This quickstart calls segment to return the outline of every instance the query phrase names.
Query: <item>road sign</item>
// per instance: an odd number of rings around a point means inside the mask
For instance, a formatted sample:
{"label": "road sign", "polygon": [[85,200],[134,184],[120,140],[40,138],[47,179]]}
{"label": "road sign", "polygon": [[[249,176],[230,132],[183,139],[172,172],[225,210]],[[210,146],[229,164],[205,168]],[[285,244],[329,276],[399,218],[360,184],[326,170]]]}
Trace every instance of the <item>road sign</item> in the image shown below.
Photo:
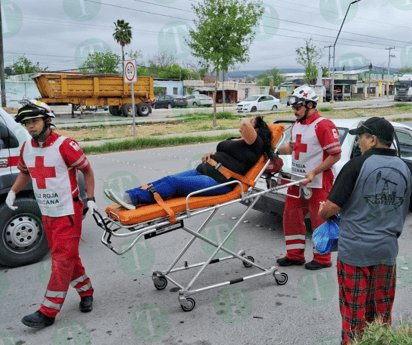
{"label": "road sign", "polygon": [[127,60],[126,62],[125,60],[124,73],[124,79],[125,83],[134,83],[137,81],[136,64],[135,60]]}

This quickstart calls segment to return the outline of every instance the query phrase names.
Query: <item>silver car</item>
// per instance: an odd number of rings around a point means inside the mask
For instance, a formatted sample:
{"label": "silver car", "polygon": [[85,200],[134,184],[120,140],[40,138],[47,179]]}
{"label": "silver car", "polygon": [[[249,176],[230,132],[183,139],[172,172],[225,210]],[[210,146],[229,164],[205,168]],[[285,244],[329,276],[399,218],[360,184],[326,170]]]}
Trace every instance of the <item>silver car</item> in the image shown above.
{"label": "silver car", "polygon": [[187,102],[188,106],[206,106],[210,107],[213,103],[213,98],[210,97],[206,95],[201,94],[197,94],[195,95],[191,95],[187,97]]}

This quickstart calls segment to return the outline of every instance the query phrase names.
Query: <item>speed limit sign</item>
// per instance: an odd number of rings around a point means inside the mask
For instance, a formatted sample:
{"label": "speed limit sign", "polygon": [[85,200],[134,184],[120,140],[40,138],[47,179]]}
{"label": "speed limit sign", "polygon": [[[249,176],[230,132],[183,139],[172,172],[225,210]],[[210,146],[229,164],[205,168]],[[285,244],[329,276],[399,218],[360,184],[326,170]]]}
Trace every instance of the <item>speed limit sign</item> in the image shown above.
{"label": "speed limit sign", "polygon": [[126,62],[125,60],[124,73],[124,79],[125,83],[134,83],[137,81],[136,64],[135,60],[127,60]]}

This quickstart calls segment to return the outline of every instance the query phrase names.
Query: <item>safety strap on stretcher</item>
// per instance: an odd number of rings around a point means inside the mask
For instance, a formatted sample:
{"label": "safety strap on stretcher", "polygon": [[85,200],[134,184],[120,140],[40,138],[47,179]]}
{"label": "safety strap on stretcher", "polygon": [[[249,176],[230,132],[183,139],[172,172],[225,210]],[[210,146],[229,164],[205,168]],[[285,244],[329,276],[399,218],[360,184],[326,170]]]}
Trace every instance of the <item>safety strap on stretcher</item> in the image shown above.
{"label": "safety strap on stretcher", "polygon": [[158,205],[162,207],[170,217],[169,221],[172,223],[176,223],[176,215],[172,208],[168,206],[160,195],[153,186],[154,185],[150,185],[144,184],[146,185],[142,185],[141,189],[146,190],[148,190],[153,196]]}
{"label": "safety strap on stretcher", "polygon": [[256,183],[255,182],[254,180],[242,175],[236,173],[225,167],[220,163],[219,163],[212,159],[210,159],[206,162],[213,166],[217,170],[224,176],[229,180],[230,178],[234,178],[247,185],[250,186],[254,187]]}

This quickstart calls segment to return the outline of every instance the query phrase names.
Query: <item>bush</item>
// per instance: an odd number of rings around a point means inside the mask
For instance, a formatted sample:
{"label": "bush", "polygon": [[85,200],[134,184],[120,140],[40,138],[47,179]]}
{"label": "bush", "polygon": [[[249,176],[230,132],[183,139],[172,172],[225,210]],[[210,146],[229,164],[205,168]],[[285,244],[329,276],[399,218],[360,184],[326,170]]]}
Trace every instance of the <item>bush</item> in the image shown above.
{"label": "bush", "polygon": [[412,323],[404,323],[401,321],[397,327],[391,328],[386,324],[384,324],[379,320],[378,320],[370,324],[364,329],[364,333],[358,335],[352,343],[352,345],[412,345]]}
{"label": "bush", "polygon": [[[217,112],[216,116],[217,120],[224,119],[228,119],[233,120],[237,118],[239,118],[238,117],[234,115],[234,114],[230,112],[225,111],[223,112]],[[211,119],[213,119],[213,113],[208,115]]]}
{"label": "bush", "polygon": [[411,105],[407,103],[396,103],[391,106],[399,108],[402,107],[407,107]]}
{"label": "bush", "polygon": [[319,110],[317,111],[322,112],[327,112],[335,110],[331,107],[322,107],[317,109]]}

